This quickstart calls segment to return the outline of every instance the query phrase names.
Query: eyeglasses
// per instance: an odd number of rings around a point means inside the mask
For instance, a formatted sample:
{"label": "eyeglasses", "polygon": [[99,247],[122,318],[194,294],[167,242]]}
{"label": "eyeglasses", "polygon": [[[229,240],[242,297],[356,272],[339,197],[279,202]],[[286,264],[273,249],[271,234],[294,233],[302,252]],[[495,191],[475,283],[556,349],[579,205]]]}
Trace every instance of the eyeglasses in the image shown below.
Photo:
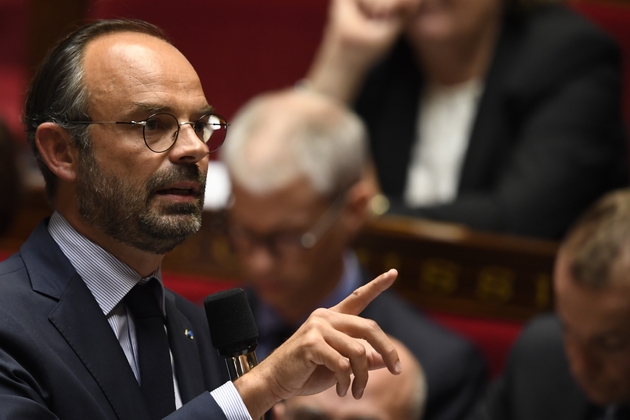
{"label": "eyeglasses", "polygon": [[156,153],[162,153],[167,151],[176,143],[181,126],[190,125],[199,139],[208,146],[209,153],[216,152],[224,142],[229,124],[222,116],[213,113],[209,113],[202,116],[195,122],[179,122],[174,115],[167,113],[154,113],[145,120],[124,122],[122,121],[64,121],[64,124],[77,124],[81,125],[102,124],[116,124],[137,125],[143,127],[143,135],[146,146],[152,151]]}
{"label": "eyeglasses", "polygon": [[284,257],[296,255],[299,251],[312,249],[331,228],[340,216],[344,207],[346,196],[345,194],[339,194],[332,203],[307,232],[301,234],[283,233],[275,233],[264,235],[258,235],[240,226],[236,225],[231,226],[229,230],[230,237],[235,248],[246,250],[254,244],[260,245],[264,247],[273,255],[277,257]]}

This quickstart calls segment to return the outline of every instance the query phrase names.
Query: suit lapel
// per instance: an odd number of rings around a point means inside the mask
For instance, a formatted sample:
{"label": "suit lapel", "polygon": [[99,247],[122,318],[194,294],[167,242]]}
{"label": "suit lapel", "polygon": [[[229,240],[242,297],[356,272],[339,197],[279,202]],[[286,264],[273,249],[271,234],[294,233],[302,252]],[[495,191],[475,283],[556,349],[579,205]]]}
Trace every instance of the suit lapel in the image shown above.
{"label": "suit lapel", "polygon": [[69,284],[68,288],[57,306],[50,315],[50,319],[86,367],[100,387],[119,419],[149,419],[149,415],[144,404],[139,404],[143,399],[139,386],[124,354],[111,328],[86,285],[79,276],[75,275]]}
{"label": "suit lapel", "polygon": [[484,80],[485,84],[473,125],[460,177],[460,181],[458,190],[460,194],[472,190],[477,190],[481,187],[487,187],[496,177],[495,173],[501,169],[496,163],[502,160],[496,156],[502,156],[511,145],[506,143],[507,139],[511,138],[508,128],[510,122],[506,120],[508,114],[505,109],[507,105],[505,88],[506,80],[511,73],[510,68],[515,64],[514,55],[519,50],[516,39],[513,35],[519,22],[511,18],[503,27],[487,76]]}
{"label": "suit lapel", "polygon": [[364,88],[364,92],[374,91],[379,93],[374,97],[361,97],[357,103],[357,110],[363,117],[369,128],[371,139],[372,156],[376,163],[380,186],[386,194],[398,197],[403,196],[407,175],[408,167],[416,137],[416,120],[418,116],[420,91],[422,82],[410,48],[407,42],[403,40],[396,45],[388,59],[370,76],[369,87]]}
{"label": "suit lapel", "polygon": [[592,406],[588,403],[580,389],[579,389],[571,376],[567,377],[568,383],[557,387],[563,391],[556,394],[556,402],[553,406],[553,413],[547,418],[555,420],[588,420],[588,414],[592,412]]}
{"label": "suit lapel", "polygon": [[[201,363],[199,354],[197,344],[194,338],[194,331],[190,322],[176,307],[174,295],[167,289],[165,302],[167,315],[167,327],[170,346],[173,354],[175,371],[181,397],[184,404],[201,394],[205,390]],[[187,332],[193,336],[192,340]]]}
{"label": "suit lapel", "polygon": [[48,296],[59,302],[49,315],[49,319],[92,376],[109,402],[118,419],[140,420],[149,419],[149,415],[144,405],[140,389],[121,347],[104,315],[90,291],[49,234],[45,223],[41,223],[21,249],[21,253],[29,274],[34,291]]}

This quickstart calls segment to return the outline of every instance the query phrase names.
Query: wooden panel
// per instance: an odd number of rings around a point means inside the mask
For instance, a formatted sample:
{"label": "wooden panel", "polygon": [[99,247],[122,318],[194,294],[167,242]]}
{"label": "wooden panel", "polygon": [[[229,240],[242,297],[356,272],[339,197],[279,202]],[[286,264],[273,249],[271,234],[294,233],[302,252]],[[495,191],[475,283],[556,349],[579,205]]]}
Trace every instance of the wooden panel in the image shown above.
{"label": "wooden panel", "polygon": [[538,313],[552,308],[552,296],[551,277],[558,244],[554,242],[475,231],[459,226],[409,218],[384,217],[371,222],[356,243],[356,247],[363,264],[376,274],[391,267],[399,269],[400,276],[394,287],[410,300],[422,308],[466,315],[484,316],[515,320],[525,320]]}

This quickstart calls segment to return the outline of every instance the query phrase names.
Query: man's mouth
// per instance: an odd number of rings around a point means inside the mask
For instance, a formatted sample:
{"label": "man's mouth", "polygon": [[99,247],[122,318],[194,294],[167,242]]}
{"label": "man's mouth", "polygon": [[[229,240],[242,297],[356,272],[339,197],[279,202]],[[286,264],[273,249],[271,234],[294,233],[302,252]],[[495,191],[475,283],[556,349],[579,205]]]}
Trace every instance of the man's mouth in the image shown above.
{"label": "man's mouth", "polygon": [[155,192],[156,195],[167,196],[193,197],[197,197],[200,189],[197,183],[189,182],[184,183],[179,183],[176,185],[171,185],[165,188],[159,189]]}
{"label": "man's mouth", "polygon": [[169,189],[165,189],[157,191],[157,194],[162,195],[192,195],[196,192],[192,189],[170,188]]}

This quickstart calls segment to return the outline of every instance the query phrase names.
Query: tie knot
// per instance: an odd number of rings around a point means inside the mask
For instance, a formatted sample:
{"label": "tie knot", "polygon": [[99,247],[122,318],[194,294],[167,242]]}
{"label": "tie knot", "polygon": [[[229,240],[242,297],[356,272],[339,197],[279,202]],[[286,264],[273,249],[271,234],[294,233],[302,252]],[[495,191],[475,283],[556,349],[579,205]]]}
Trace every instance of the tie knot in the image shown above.
{"label": "tie knot", "polygon": [[152,280],[146,284],[138,284],[125,296],[124,301],[127,306],[136,318],[157,317],[163,317],[163,313],[159,304],[158,299],[154,290],[154,280]]}

